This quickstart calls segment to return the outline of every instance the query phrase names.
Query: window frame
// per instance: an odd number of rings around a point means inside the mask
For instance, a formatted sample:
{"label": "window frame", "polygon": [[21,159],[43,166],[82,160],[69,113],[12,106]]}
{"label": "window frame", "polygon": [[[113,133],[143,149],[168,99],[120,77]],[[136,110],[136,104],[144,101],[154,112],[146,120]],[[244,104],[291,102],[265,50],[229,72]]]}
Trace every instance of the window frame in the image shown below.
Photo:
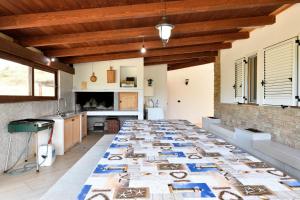
{"label": "window frame", "polygon": [[[37,101],[42,101],[57,100],[58,94],[58,74],[57,70],[50,69],[44,66],[36,64],[33,63],[24,59],[20,58],[7,54],[3,52],[0,52],[0,58],[3,59],[25,65],[31,68],[31,77],[29,77],[29,80],[31,80],[31,84],[30,87],[31,91],[31,95],[24,96],[4,95],[0,95],[0,103],[12,103],[16,102]],[[34,96],[34,69],[37,69],[48,72],[53,73],[55,78],[55,96]]]}
{"label": "window frame", "polygon": [[[247,74],[245,82],[246,82],[246,93],[247,103],[250,104],[257,104],[258,100],[258,54],[256,53],[252,53],[254,54],[249,54],[246,58],[247,63],[246,64],[246,68]],[[255,88],[256,98],[254,103],[254,101],[250,101],[251,99],[251,87],[250,83],[251,79],[250,70],[249,62],[250,58],[255,58],[256,56],[256,70],[255,77],[256,75],[256,80],[252,80],[255,82]]]}
{"label": "window frame", "polygon": [[[247,74],[246,65],[244,61],[245,59],[245,57],[242,57],[242,58],[235,60],[234,64],[235,68],[235,72],[234,89],[234,94],[235,92],[234,98],[236,103],[246,103],[245,96],[246,95],[245,90],[247,86],[245,85],[246,83],[245,79]],[[241,63],[241,85],[239,86],[237,84],[237,69],[238,63]],[[239,87],[241,88],[241,96],[237,96],[237,87]]]}
{"label": "window frame", "polygon": [[[249,83],[250,79],[249,74],[249,58],[256,57],[257,60],[258,58],[258,53],[256,52],[254,53],[248,54],[248,55],[236,60],[235,61],[235,77],[234,88],[235,92],[234,101],[239,104],[252,104],[256,105],[258,100],[257,101],[258,91],[258,82],[257,84],[258,78],[257,80],[258,74],[258,64],[256,61],[256,102],[250,102],[249,99],[249,88],[250,90]],[[237,81],[236,76],[236,69],[237,63],[241,63],[241,75],[242,79],[241,96],[237,96],[236,93],[237,88],[236,81]]]}

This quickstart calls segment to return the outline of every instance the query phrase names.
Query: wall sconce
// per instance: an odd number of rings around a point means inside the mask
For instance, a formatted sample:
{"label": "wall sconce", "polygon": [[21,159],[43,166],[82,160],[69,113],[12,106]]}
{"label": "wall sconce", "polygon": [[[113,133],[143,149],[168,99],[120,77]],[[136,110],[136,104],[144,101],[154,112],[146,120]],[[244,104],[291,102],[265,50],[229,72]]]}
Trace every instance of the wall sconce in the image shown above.
{"label": "wall sconce", "polygon": [[152,80],[151,78],[147,80],[148,82],[148,86],[151,87],[153,82],[153,78]]}
{"label": "wall sconce", "polygon": [[189,79],[185,79],[185,85],[188,85],[189,83]]}

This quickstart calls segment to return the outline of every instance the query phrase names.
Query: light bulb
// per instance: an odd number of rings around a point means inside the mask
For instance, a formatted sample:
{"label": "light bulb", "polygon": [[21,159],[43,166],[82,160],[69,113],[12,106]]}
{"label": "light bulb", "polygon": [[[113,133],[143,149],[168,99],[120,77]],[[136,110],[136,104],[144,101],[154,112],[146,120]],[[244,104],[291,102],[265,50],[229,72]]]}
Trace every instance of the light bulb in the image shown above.
{"label": "light bulb", "polygon": [[145,45],[143,45],[140,51],[142,54],[146,53],[147,50],[146,49],[144,46]]}

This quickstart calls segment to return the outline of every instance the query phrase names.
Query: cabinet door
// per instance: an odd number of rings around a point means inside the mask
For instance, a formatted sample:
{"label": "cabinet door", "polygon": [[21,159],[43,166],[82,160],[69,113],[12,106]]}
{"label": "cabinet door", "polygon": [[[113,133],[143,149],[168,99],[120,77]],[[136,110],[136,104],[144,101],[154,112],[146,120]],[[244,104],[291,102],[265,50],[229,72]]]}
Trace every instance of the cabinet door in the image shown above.
{"label": "cabinet door", "polygon": [[136,92],[120,92],[119,95],[119,110],[124,111],[134,111],[138,110],[138,93]]}
{"label": "cabinet door", "polygon": [[82,123],[81,121],[82,125],[81,123],[82,131],[81,129],[82,133],[82,137],[88,136],[87,135],[87,116],[85,112],[84,115],[83,113],[81,117]]}
{"label": "cabinet door", "polygon": [[68,119],[64,120],[64,152],[65,152],[70,148],[71,148],[73,144],[72,133],[73,126],[72,119]]}
{"label": "cabinet door", "polygon": [[80,134],[81,136],[80,131],[81,133],[80,126],[80,116],[75,116],[77,117],[72,118],[72,126],[73,138],[72,136],[73,141],[73,145],[74,145],[80,142]]}

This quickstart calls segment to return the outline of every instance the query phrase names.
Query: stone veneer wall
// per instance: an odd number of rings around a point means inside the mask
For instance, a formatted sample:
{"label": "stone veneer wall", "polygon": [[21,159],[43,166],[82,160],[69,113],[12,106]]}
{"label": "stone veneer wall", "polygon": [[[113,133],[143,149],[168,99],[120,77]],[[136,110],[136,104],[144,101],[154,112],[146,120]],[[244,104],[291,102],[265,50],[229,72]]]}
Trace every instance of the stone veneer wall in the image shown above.
{"label": "stone veneer wall", "polygon": [[300,109],[294,108],[290,108],[282,109],[281,107],[269,106],[246,105],[228,104],[220,103],[220,59],[218,58],[215,64],[215,91],[214,95],[215,111],[215,116],[221,119],[222,123],[232,129],[235,127],[244,128],[255,128],[272,134],[272,140],[282,143],[294,148],[300,149]]}

